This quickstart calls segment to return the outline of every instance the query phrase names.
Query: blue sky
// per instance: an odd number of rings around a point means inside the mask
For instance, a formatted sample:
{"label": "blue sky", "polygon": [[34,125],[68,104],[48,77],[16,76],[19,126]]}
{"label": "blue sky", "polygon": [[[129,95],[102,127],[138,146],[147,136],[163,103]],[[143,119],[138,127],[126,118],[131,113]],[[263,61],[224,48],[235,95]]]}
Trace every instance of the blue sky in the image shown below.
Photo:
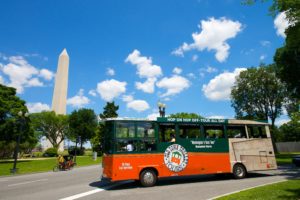
{"label": "blue sky", "polygon": [[70,57],[68,101],[67,113],[80,107],[91,108],[99,115],[106,102],[113,100],[120,106],[119,115],[123,117],[146,117],[157,113],[157,102],[162,100],[167,106],[167,114],[179,112],[194,112],[206,117],[219,116],[230,118],[234,117],[234,111],[230,105],[229,92],[236,75],[247,67],[257,66],[262,62],[268,64],[273,62],[273,56],[277,48],[283,45],[286,22],[283,17],[272,18],[268,13],[269,3],[258,3],[253,6],[242,6],[240,0],[203,0],[143,1],[139,0],[93,1],[61,1],[57,0],[45,1],[10,1],[1,1],[0,12],[1,35],[0,40],[0,82],[17,88],[19,96],[27,102],[29,108],[33,112],[51,108],[54,80],[59,55],[65,47]]}

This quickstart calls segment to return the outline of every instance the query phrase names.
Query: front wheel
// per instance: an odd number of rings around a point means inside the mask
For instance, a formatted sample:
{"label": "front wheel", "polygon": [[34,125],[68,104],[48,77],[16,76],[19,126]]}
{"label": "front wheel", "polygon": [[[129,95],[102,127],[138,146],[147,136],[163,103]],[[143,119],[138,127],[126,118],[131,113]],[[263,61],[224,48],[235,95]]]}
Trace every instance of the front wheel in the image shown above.
{"label": "front wheel", "polygon": [[235,164],[233,168],[233,174],[234,178],[239,179],[241,179],[245,177],[247,173],[246,168],[241,164]]}
{"label": "front wheel", "polygon": [[155,172],[154,171],[150,169],[147,169],[143,171],[142,172],[140,175],[140,181],[142,185],[142,186],[147,187],[149,187],[154,186],[157,180],[157,176]]}

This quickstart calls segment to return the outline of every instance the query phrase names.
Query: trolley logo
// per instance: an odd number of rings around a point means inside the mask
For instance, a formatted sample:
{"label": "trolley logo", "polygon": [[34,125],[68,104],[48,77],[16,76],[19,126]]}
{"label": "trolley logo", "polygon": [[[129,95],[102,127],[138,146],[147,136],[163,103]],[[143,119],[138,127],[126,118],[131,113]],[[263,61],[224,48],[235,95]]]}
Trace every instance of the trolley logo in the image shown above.
{"label": "trolley logo", "polygon": [[165,164],[171,171],[176,172],[182,171],[187,165],[188,161],[188,155],[186,150],[185,149],[185,148],[178,144],[173,144],[166,149],[164,153],[164,162]]}

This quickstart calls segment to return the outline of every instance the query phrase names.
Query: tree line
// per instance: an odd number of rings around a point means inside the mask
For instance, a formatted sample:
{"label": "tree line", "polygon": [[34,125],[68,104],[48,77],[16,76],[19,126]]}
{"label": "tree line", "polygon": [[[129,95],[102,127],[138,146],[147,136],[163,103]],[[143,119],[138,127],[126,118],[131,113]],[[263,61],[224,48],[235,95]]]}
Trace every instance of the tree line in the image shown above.
{"label": "tree line", "polygon": [[114,102],[108,102],[104,108],[102,113],[98,115],[91,109],[82,108],[74,111],[68,115],[58,115],[53,111],[43,111],[39,113],[33,113],[25,118],[26,122],[22,125],[18,112],[22,111],[24,113],[28,112],[25,102],[16,96],[16,89],[14,88],[5,86],[0,84],[0,158],[11,157],[16,145],[16,139],[20,134],[21,138],[20,149],[22,153],[30,153],[32,149],[36,147],[36,146],[43,136],[51,143],[53,147],[57,149],[62,142],[67,139],[74,142],[79,142],[80,149],[82,149],[84,144],[90,140],[92,148],[95,151],[101,152],[101,143],[104,126],[101,122],[100,124],[98,118],[102,119],[116,117],[118,116],[117,112],[119,108]]}
{"label": "tree line", "polygon": [[[274,0],[269,10],[269,14],[273,16],[281,12],[284,12],[290,25],[285,31],[286,37],[284,45],[276,50],[274,57],[274,63],[269,65],[262,64],[257,67],[248,68],[247,70],[240,73],[231,91],[231,102],[236,114],[236,118],[245,119],[263,120],[267,121],[270,119],[272,126],[272,134],[274,139],[279,142],[288,141],[299,141],[300,139],[300,91],[300,77],[299,79],[300,70],[300,1]],[[285,111],[291,120],[279,127],[275,127],[275,120],[284,113]],[[255,0],[244,0],[243,3],[250,5],[257,3]]]}

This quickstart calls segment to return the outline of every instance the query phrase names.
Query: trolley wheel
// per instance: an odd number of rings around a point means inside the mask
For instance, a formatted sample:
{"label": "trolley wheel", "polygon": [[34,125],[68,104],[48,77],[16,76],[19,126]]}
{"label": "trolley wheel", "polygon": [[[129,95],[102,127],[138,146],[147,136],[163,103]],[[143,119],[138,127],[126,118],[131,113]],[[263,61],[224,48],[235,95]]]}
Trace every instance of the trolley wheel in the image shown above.
{"label": "trolley wheel", "polygon": [[149,169],[146,169],[142,171],[140,175],[140,181],[142,185],[142,186],[146,187],[150,187],[154,186],[157,180],[157,176],[155,172],[153,170]]}
{"label": "trolley wheel", "polygon": [[53,172],[55,172],[59,171],[59,167],[58,166],[54,166],[53,168]]}
{"label": "trolley wheel", "polygon": [[233,168],[233,175],[235,179],[240,179],[245,178],[245,177],[247,173],[247,171],[245,167],[241,164],[235,164]]}

